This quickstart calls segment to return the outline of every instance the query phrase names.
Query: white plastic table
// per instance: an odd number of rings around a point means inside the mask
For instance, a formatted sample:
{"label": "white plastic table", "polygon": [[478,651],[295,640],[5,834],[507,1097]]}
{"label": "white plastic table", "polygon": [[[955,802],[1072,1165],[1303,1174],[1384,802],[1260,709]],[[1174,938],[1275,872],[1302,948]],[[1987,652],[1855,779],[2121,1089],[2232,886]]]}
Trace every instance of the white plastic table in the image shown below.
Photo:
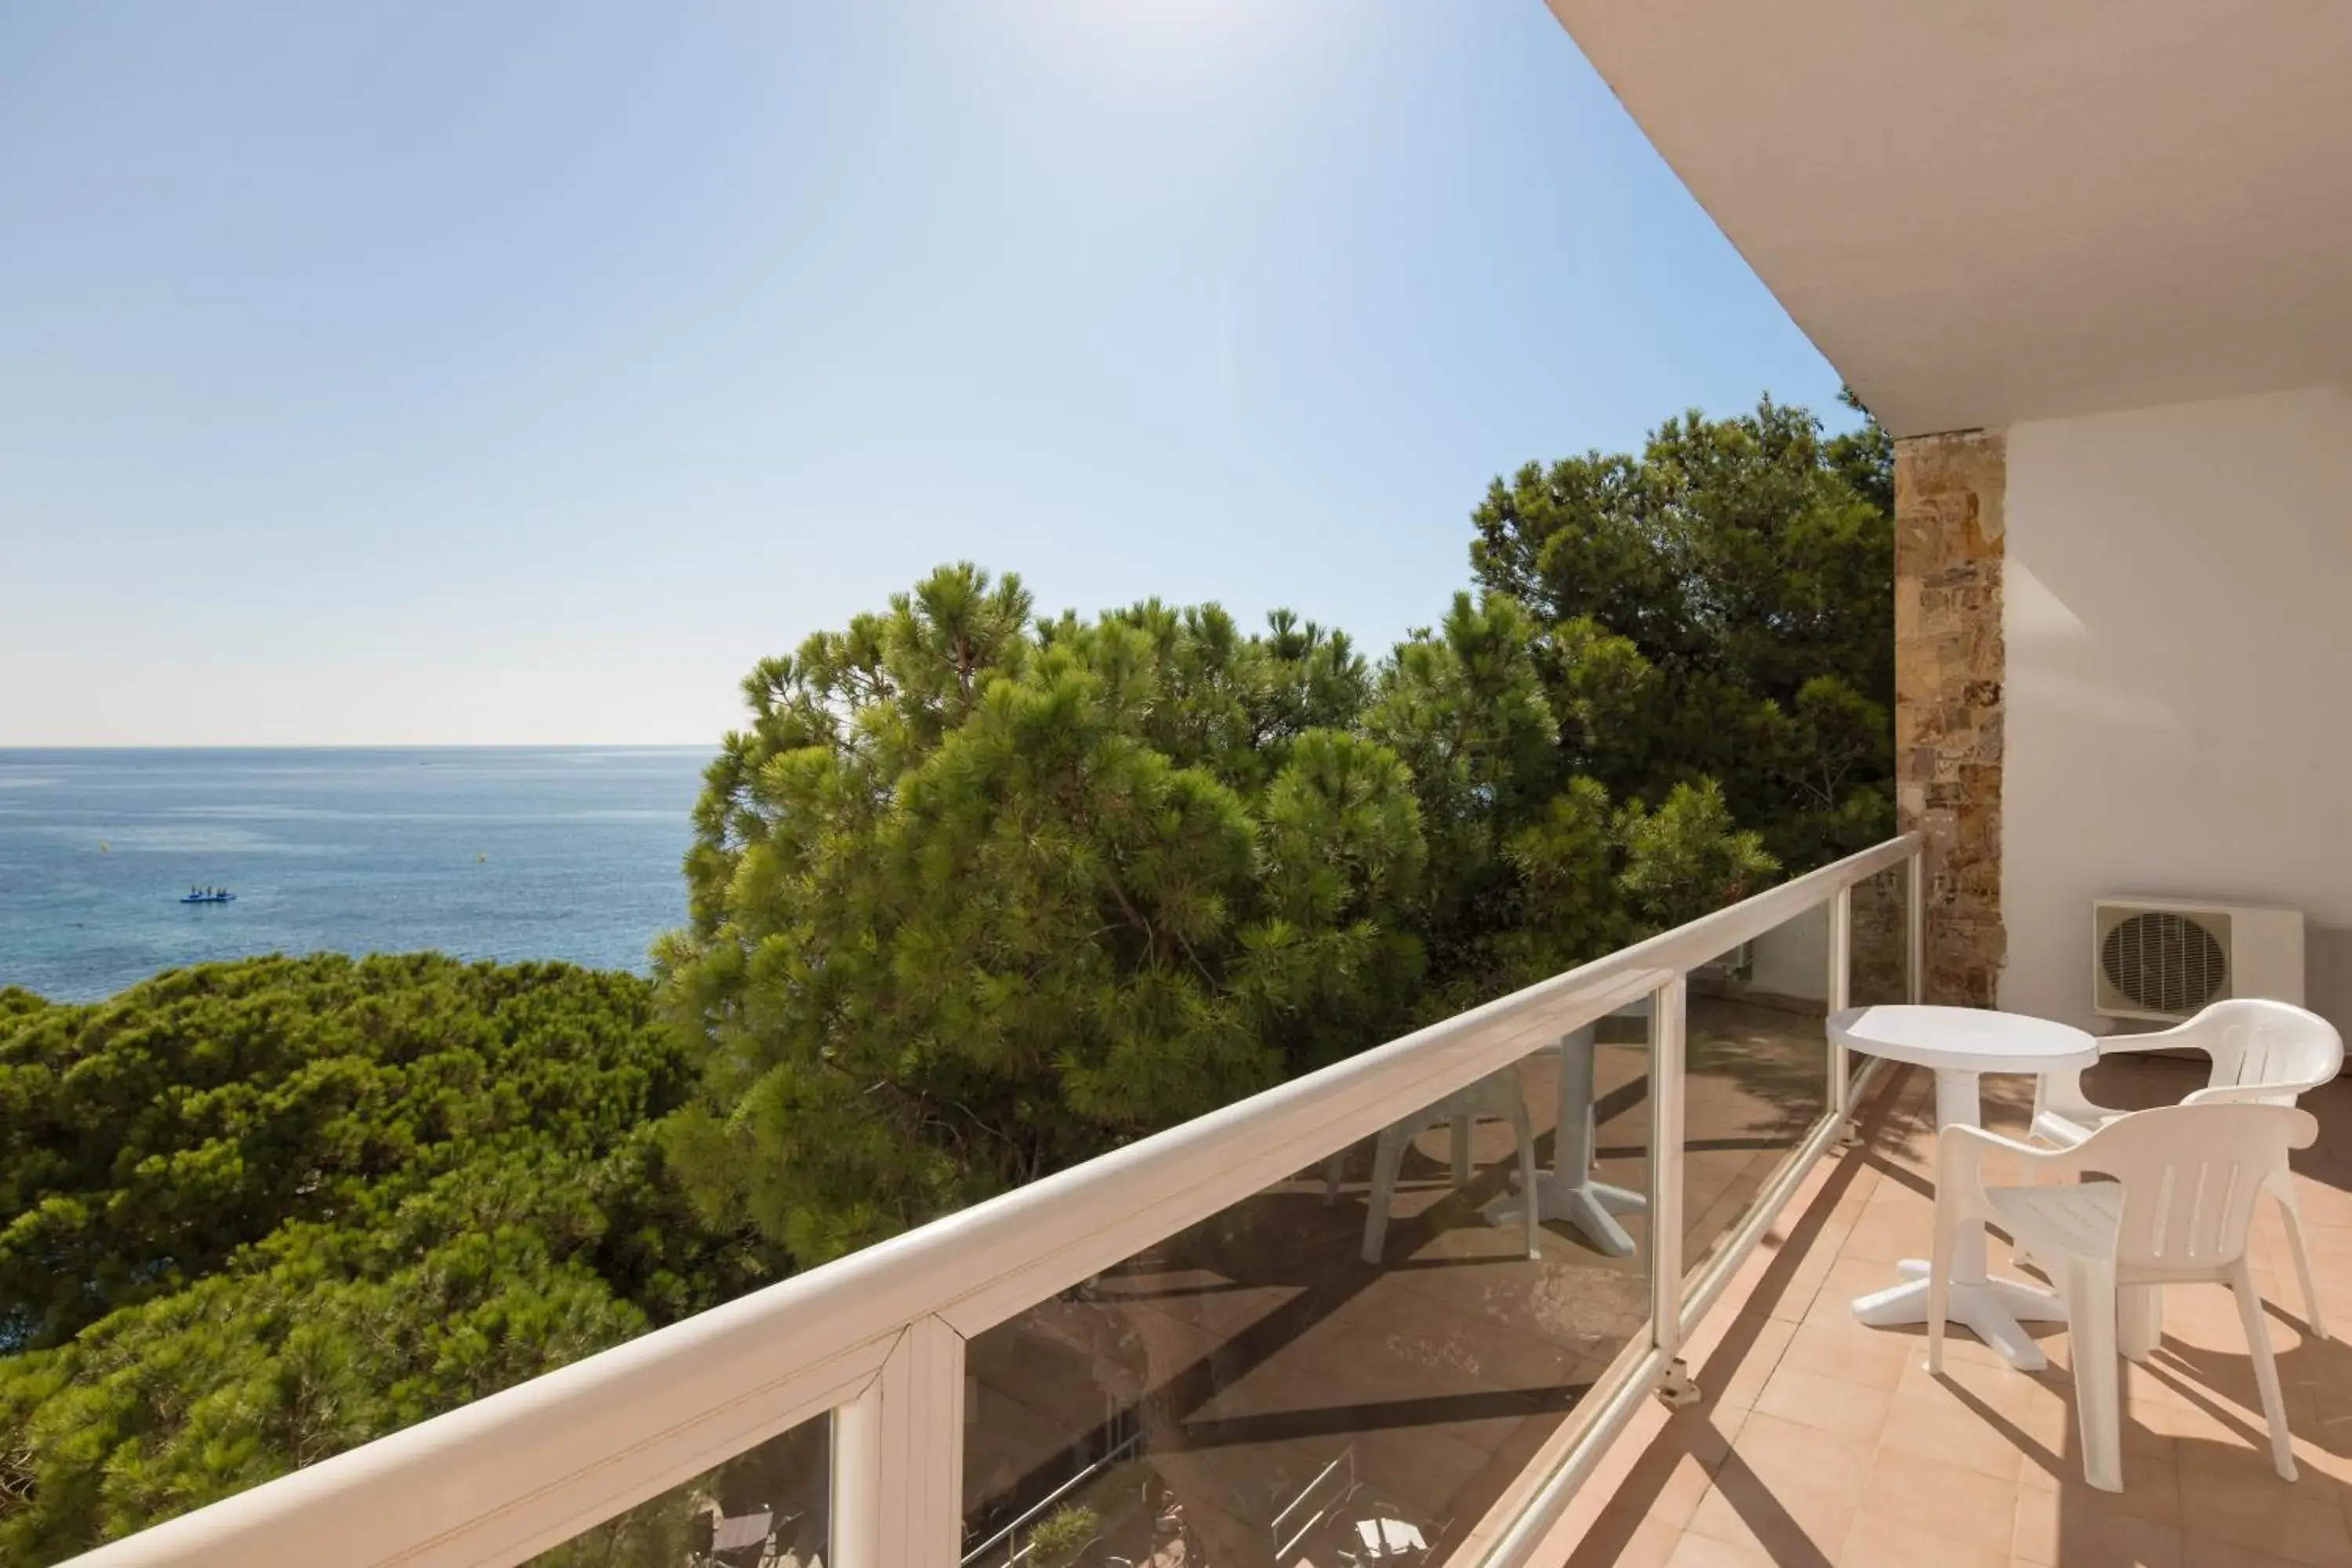
{"label": "white plastic table", "polygon": [[[1538,1175],[1536,1199],[1539,1222],[1563,1222],[1580,1230],[1605,1257],[1632,1257],[1635,1243],[1615,1216],[1646,1211],[1644,1195],[1595,1179],[1595,1026],[1588,1025],[1563,1036],[1558,1045],[1559,1065],[1553,1168]],[[1508,1194],[1489,1204],[1485,1213],[1490,1224],[1517,1226],[1525,1194]],[[1647,1013],[1644,1002],[1621,1010],[1621,1014]]]}
{"label": "white plastic table", "polygon": [[[1828,1018],[1828,1034],[1849,1050],[1929,1068],[1937,1075],[1937,1128],[1980,1125],[1979,1075],[1986,1072],[2036,1073],[2092,1066],[2098,1058],[2096,1042],[2088,1033],[2053,1021],[1986,1010],[1922,1005],[1892,1005],[1846,1009]],[[2027,1282],[1988,1276],[1984,1228],[1979,1222],[1963,1226],[1955,1245],[1947,1321],[1968,1328],[2020,1370],[2040,1370],[2046,1358],[2020,1322],[2064,1321],[2063,1300],[2053,1291]],[[1908,1258],[1896,1266],[1906,1282],[1856,1299],[1852,1305],[1856,1319],[1873,1327],[1924,1323],[1927,1317],[1929,1286],[1927,1261]]]}

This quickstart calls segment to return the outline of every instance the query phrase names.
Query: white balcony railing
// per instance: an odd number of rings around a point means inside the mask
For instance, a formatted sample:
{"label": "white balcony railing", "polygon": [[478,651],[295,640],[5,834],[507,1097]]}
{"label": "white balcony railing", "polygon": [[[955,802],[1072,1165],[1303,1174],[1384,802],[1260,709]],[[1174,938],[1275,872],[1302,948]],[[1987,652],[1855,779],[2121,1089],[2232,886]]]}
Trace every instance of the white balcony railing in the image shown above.
{"label": "white balcony railing", "polygon": [[1898,868],[1908,868],[1902,921],[1905,986],[1916,997],[1921,968],[1921,881],[1916,837],[1897,838],[1685,925],[1245,1100],[711,1310],[86,1554],[87,1568],[317,1568],[320,1563],[483,1568],[522,1563],[808,1420],[831,1418],[830,1568],[955,1568],[962,1555],[967,1341],[1628,1005],[1648,1002],[1649,1319],[1498,1501],[1446,1545],[1462,1568],[1517,1568],[1640,1400],[1667,1378],[1680,1344],[1845,1119],[1855,1086],[1834,1047],[1821,1045],[1823,1105],[1696,1274],[1685,1273],[1683,1189],[1686,982],[1693,972],[1793,921],[1827,916],[1820,1005],[1832,1010],[1849,1000],[1853,889]]}

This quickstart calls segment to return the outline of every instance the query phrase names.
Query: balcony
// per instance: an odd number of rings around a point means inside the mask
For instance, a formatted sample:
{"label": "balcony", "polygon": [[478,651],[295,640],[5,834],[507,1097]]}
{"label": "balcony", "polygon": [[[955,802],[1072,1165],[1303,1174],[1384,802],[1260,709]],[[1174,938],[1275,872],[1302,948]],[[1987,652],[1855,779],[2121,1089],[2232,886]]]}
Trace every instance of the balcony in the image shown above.
{"label": "balcony", "polygon": [[[1925,1249],[1932,1205],[1929,1076],[1848,1061],[1824,1037],[1825,1009],[1910,994],[1922,944],[1917,841],[1907,837],[1237,1105],[89,1554],[84,1563],[257,1568],[320,1563],[885,1568],[1287,1568],[1383,1563],[1459,1565],[2229,1564],[2352,1563],[2352,1362],[2305,1333],[2274,1209],[2263,1214],[2254,1247],[2304,1474],[2291,1486],[2270,1472],[2242,1332],[2220,1289],[2172,1287],[2163,1344],[2126,1377],[2126,1490],[2084,1486],[2063,1329],[2043,1331],[2051,1368],[2028,1375],[1956,1333],[1942,1378],[1925,1373],[1919,1331],[1861,1328],[1848,1304]],[[2297,1170],[2326,1309],[2352,1318],[2352,1165],[2326,1152],[2352,1120],[2352,1087],[2310,1096],[2325,1130]],[[2107,1104],[2163,1104],[2195,1086],[2202,1064],[2139,1058],[2103,1063],[2090,1086]],[[1989,1079],[1989,1124],[2021,1131],[2031,1082]],[[1519,1122],[1545,1216],[1528,1247]]]}
{"label": "balcony", "polygon": [[[1965,1334],[1949,1339],[1943,1378],[1926,1373],[1922,1331],[1865,1330],[1851,1319],[1851,1298],[1886,1283],[1894,1259],[1920,1252],[1931,1215],[1932,1087],[1928,1074],[1906,1069],[1863,1108],[1864,1146],[1826,1161],[1809,1175],[1717,1314],[1684,1348],[1706,1398],[1690,1410],[1645,1412],[1598,1469],[1546,1549],[1549,1562],[1628,1568],[1914,1563],[2261,1568],[2352,1563],[2352,1356],[2307,1332],[2275,1205],[2260,1212],[2252,1256],[2278,1358],[2301,1478],[2291,1485],[2275,1476],[2236,1310],[2222,1287],[2171,1287],[2161,1348],[2125,1375],[2125,1491],[2105,1494],[2084,1485],[2066,1332],[2045,1325],[2046,1372],[2016,1372]],[[2321,1120],[2320,1143],[2296,1157],[2298,1188],[2324,1311],[2340,1320],[2352,1304],[2352,1172],[2342,1153],[2352,1124],[2352,1086],[2339,1081],[2303,1100]],[[2103,1063],[2090,1079],[2104,1102],[2132,1108],[2172,1102],[2204,1082],[2203,1063],[2127,1057]],[[2027,1122],[2030,1085],[1987,1079],[1987,1125],[2018,1137]]]}
{"label": "balcony", "polygon": [[[1414,1562],[1498,1565],[1559,1560],[1545,1543],[1622,1426],[1675,1378],[1685,1337],[1755,1271],[1768,1225],[1836,1141],[1857,1081],[1821,1020],[1848,1000],[1899,1000],[1918,963],[1917,840],[1904,837],[1170,1131],[89,1554],[89,1564],[659,1564],[821,1561],[845,1568],[1115,1563],[1278,1568],[1377,1560],[1397,1545]],[[1541,1205],[1532,1241],[1518,1209],[1530,1164]]]}

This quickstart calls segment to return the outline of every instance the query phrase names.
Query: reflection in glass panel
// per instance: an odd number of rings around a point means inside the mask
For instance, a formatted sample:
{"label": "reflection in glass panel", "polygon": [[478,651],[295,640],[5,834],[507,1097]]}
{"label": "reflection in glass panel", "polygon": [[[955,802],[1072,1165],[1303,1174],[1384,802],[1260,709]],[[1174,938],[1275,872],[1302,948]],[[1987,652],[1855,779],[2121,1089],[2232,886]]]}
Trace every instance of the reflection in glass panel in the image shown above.
{"label": "reflection in glass panel", "polygon": [[1907,999],[1908,949],[1906,929],[1907,863],[1902,863],[1858,884],[1852,890],[1852,931],[1849,997],[1852,1005],[1899,1005]]}
{"label": "reflection in glass panel", "polygon": [[[1387,1560],[1440,1563],[1543,1450],[1619,1350],[1648,1330],[1643,1196],[1650,1188],[1646,1038],[1636,1018],[1631,1039],[1580,1032],[1318,1166],[1262,1191],[968,1343],[964,1561],[969,1564],[1159,1563],[1256,1568]],[[1522,1163],[1535,1173],[1540,1205],[1532,1258],[1519,1202]],[[1565,1101],[1572,1137],[1558,1137]]]}
{"label": "reflection in glass panel", "polygon": [[830,1419],[820,1416],[785,1431],[681,1485],[532,1558],[531,1568],[811,1568],[829,1557]]}
{"label": "reflection in glass panel", "polygon": [[1825,1032],[1830,913],[1826,903],[1802,913],[1689,974],[1683,1157],[1685,1279],[1695,1277],[1735,1231],[1756,1197],[1828,1108],[1828,1051]]}

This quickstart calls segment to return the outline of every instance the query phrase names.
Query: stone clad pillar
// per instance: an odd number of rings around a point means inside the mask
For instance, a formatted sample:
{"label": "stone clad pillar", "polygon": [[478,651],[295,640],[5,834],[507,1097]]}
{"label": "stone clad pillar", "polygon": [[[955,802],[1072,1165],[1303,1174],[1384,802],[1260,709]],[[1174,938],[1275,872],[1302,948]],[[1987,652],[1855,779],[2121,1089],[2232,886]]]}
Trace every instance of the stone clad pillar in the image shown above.
{"label": "stone clad pillar", "polygon": [[1993,1006],[2007,945],[2000,902],[2004,650],[2002,601],[2005,434],[1998,429],[1906,437],[1896,442],[1895,480],[1895,742],[1898,826],[1925,833],[1926,909],[1924,999],[1931,1003]]}

